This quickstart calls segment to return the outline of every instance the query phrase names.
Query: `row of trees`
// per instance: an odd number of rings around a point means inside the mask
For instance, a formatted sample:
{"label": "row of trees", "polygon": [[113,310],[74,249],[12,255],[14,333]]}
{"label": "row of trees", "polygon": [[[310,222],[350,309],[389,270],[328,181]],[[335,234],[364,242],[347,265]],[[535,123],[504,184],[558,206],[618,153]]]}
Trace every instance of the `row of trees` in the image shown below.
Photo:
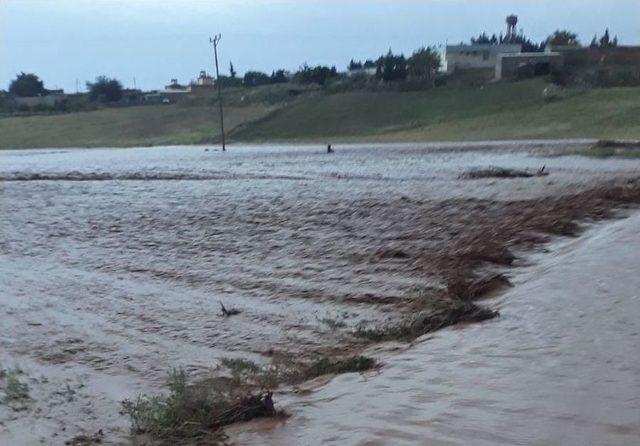
{"label": "row of trees", "polygon": [[243,78],[242,82],[244,86],[253,87],[263,85],[273,84],[284,83],[288,81],[285,69],[279,69],[274,71],[269,75],[263,72],[257,71],[250,71],[246,72]]}
{"label": "row of trees", "polygon": [[390,50],[384,55],[375,60],[367,59],[364,63],[360,61],[351,60],[348,67],[352,71],[361,69],[376,68],[376,77],[385,81],[399,81],[408,79],[417,80],[432,79],[435,74],[441,65],[441,56],[436,47],[422,47],[412,53],[410,57],[405,57],[404,54],[395,54]]}
{"label": "row of trees", "polygon": [[[422,47],[412,53],[411,57],[406,57],[402,54],[394,54],[391,50],[374,60],[368,59],[363,62],[352,59],[347,67],[350,71],[376,68],[375,77],[386,82],[410,80],[432,80],[441,65],[441,56],[435,47]],[[576,33],[566,30],[556,30],[544,42],[535,43],[522,33],[505,36],[494,34],[490,36],[484,32],[470,39],[472,44],[521,44],[524,52],[542,52],[548,44],[559,46],[577,46],[581,45]],[[249,87],[287,82],[289,79],[284,69],[278,69],[269,74],[253,70],[245,73],[242,79],[238,79],[233,63],[230,63],[229,76],[221,76],[229,81],[222,85],[243,85]],[[91,101],[107,103],[120,101],[125,93],[120,81],[100,75],[95,81],[86,83]],[[9,92],[20,97],[39,96],[49,94],[43,83],[35,74],[22,72],[10,83]],[[310,66],[305,63],[292,77],[295,82],[303,84],[315,83],[322,85],[339,76],[335,66]],[[589,46],[595,48],[606,48],[617,47],[619,43],[617,36],[612,37],[607,28],[601,37],[595,35]]]}
{"label": "row of trees", "polygon": [[[100,76],[93,82],[86,82],[89,93],[90,100],[101,102],[117,102],[123,97],[124,91],[122,85],[118,80],[109,78],[105,76]],[[10,83],[9,92],[13,95],[19,97],[30,97],[46,95],[50,92],[44,86],[44,82],[35,74],[22,72]]]}
{"label": "row of trees", "polygon": [[528,38],[522,33],[505,36],[501,34],[497,37],[495,33],[490,37],[484,32],[477,37],[472,37],[470,40],[472,44],[518,44],[522,45],[522,50],[525,52],[540,52],[544,50],[544,43],[537,44]]}
{"label": "row of trees", "polygon": [[618,37],[614,35],[613,39],[610,38],[610,34],[608,29],[606,29],[602,37],[598,38],[595,34],[591,42],[590,47],[595,47],[606,48],[617,47],[619,42],[618,41]]}
{"label": "row of trees", "polygon": [[[524,52],[542,52],[548,44],[559,46],[580,46],[581,44],[576,33],[568,30],[556,30],[542,42],[536,43],[528,38],[522,33],[506,36],[494,34],[491,36],[484,32],[477,37],[472,37],[470,40],[472,44],[521,44]],[[611,38],[607,28],[602,37],[594,36],[590,46],[606,48],[618,46],[618,40],[617,36]]]}

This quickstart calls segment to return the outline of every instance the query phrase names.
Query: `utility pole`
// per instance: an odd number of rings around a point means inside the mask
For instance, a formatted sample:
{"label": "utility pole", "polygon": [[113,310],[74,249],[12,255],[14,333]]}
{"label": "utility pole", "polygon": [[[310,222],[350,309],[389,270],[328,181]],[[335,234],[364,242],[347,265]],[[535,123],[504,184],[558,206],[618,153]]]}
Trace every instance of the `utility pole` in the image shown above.
{"label": "utility pole", "polygon": [[220,115],[220,120],[222,139],[222,151],[226,151],[225,140],[224,123],[223,114],[223,110],[220,79],[218,63],[217,46],[221,38],[221,34],[219,34],[210,39],[210,43],[212,43],[214,48],[214,54],[216,70],[216,79],[218,94],[219,109]]}

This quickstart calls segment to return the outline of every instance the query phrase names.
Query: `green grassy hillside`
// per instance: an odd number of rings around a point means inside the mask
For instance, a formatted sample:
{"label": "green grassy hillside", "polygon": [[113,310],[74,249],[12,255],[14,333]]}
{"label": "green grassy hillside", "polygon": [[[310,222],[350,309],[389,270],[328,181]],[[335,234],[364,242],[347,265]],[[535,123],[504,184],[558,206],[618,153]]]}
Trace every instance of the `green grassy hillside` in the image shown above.
{"label": "green grassy hillside", "polygon": [[[295,99],[289,97],[284,87],[237,91],[228,97],[225,122],[231,141],[331,141],[419,141],[528,138],[640,138],[640,87],[599,89],[570,93],[553,102],[545,101],[542,94],[545,85],[540,79],[522,82],[488,85],[482,88],[459,88],[445,87],[429,91],[407,92],[358,92],[331,94],[308,92]],[[181,104],[102,109],[97,111],[58,115],[0,118],[0,148],[83,146],[121,146],[204,143],[220,139],[216,105],[208,100]]]}
{"label": "green grassy hillside", "polygon": [[[152,145],[195,144],[219,139],[220,131],[217,107],[209,106],[184,106],[173,105],[142,106],[122,108],[109,108],[96,111],[44,116],[12,117],[0,119],[0,148],[72,147],[123,146]],[[273,108],[266,105],[253,105],[249,107],[237,107],[227,108],[225,118],[226,129],[231,129],[240,124],[266,116]]]}
{"label": "green grassy hillside", "polygon": [[406,141],[582,137],[605,138],[640,138],[640,88],[596,89],[568,94],[557,101],[547,102],[542,95],[545,85],[538,80],[523,82],[488,85],[483,88],[452,89],[445,88],[422,92],[351,93],[304,98],[291,106],[284,108],[255,124],[241,129],[232,136],[239,140],[357,140]]}

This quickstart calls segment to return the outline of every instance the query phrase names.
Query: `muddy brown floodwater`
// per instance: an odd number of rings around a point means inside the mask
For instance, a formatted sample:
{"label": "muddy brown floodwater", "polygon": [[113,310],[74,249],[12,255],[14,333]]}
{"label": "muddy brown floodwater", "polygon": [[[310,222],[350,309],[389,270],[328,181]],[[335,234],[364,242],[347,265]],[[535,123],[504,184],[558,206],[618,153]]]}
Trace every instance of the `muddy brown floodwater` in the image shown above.
{"label": "muddy brown floodwater", "polygon": [[[292,415],[284,423],[256,422],[233,427],[230,431],[238,444],[420,444],[602,444],[637,444],[639,439],[638,283],[633,271],[639,267],[636,205],[639,200],[639,161],[550,156],[584,141],[460,144],[345,146],[328,155],[322,146],[236,146],[224,154],[199,147],[8,151],[0,152],[0,368],[20,367],[31,398],[19,410],[0,404],[0,444],[60,444],[74,436],[103,430],[105,444],[127,444],[130,422],[118,412],[121,399],[159,390],[170,368],[181,366],[196,374],[212,368],[221,357],[236,356],[264,362],[274,353],[309,360],[320,355],[364,351],[383,360],[385,365],[377,374],[346,374],[301,396],[283,391],[278,402]],[[407,315],[420,292],[440,293],[456,276],[477,277],[490,272],[507,272],[517,286],[487,305],[501,309],[501,318],[469,327],[449,329],[413,346],[371,345],[351,334],[359,324],[374,326]],[[465,171],[493,166],[536,172],[544,164],[549,176],[506,179],[460,179]],[[570,242],[557,237],[580,232],[576,223],[594,225],[585,235]],[[230,319],[219,317],[220,302],[243,311]],[[622,213],[631,218],[590,224]]]}

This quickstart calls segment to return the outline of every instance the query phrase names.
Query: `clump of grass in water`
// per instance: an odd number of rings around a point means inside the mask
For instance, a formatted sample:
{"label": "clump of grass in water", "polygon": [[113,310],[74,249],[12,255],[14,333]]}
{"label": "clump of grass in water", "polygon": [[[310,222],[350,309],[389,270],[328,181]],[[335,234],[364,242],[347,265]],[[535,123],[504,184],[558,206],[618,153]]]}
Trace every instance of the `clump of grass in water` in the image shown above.
{"label": "clump of grass in water", "polygon": [[410,341],[423,335],[461,322],[479,322],[499,316],[498,312],[465,300],[452,298],[450,299],[442,299],[430,304],[426,309],[407,319],[380,327],[369,328],[361,326],[355,331],[355,335],[376,342],[392,340]]}
{"label": "clump of grass in water", "polygon": [[30,399],[28,384],[20,381],[19,376],[22,372],[19,368],[15,368],[12,370],[8,370],[0,369],[0,382],[3,382],[3,388],[5,395],[3,402],[9,404],[14,402],[18,402]]}
{"label": "clump of grass in water", "polygon": [[232,376],[217,376],[194,383],[189,383],[186,372],[182,369],[174,369],[170,374],[168,382],[169,394],[152,396],[142,395],[133,400],[125,400],[122,404],[124,413],[130,416],[134,431],[139,434],[144,433],[161,440],[172,441],[178,438],[188,438],[209,435],[207,439],[213,442],[222,440],[224,436],[220,429],[227,425],[262,417],[285,416],[284,412],[275,409],[273,399],[273,389],[284,383],[290,384],[302,382],[325,374],[355,372],[361,372],[375,367],[376,363],[374,359],[362,356],[334,359],[323,357],[309,364],[278,363],[261,366],[252,361],[239,358],[222,358],[220,369],[224,369]]}
{"label": "clump of grass in water", "polygon": [[326,325],[333,331],[337,330],[337,329],[346,327],[346,323],[342,320],[327,317],[320,319],[320,323],[321,322]]}
{"label": "clump of grass in water", "polygon": [[620,157],[623,158],[640,158],[640,141],[629,141],[607,140],[600,140],[588,148],[580,150],[575,154],[591,157],[600,158]]}
{"label": "clump of grass in water", "polygon": [[336,359],[331,359],[327,357],[324,357],[315,361],[306,367],[303,371],[303,375],[305,379],[310,379],[324,375],[331,374],[337,374],[357,372],[363,372],[376,367],[377,363],[373,358],[362,356],[353,356],[348,358]]}
{"label": "clump of grass in water", "polygon": [[140,395],[136,400],[125,400],[122,404],[125,413],[129,415],[136,433],[146,433],[156,438],[163,439],[188,438],[216,432],[223,426],[260,417],[271,417],[281,414],[274,407],[271,392],[255,392],[242,386],[233,386],[224,380],[207,380],[196,383],[189,383],[186,372],[182,369],[175,369],[171,373],[168,381],[169,395],[157,396]]}
{"label": "clump of grass in water", "polygon": [[331,358],[324,356],[309,363],[297,363],[280,361],[264,366],[260,366],[254,362],[242,359],[228,358],[223,358],[220,363],[230,371],[233,382],[237,385],[241,383],[248,383],[261,389],[273,389],[282,384],[297,384],[323,375],[362,372],[369,370],[377,366],[375,359],[364,356],[352,356],[341,358]]}

